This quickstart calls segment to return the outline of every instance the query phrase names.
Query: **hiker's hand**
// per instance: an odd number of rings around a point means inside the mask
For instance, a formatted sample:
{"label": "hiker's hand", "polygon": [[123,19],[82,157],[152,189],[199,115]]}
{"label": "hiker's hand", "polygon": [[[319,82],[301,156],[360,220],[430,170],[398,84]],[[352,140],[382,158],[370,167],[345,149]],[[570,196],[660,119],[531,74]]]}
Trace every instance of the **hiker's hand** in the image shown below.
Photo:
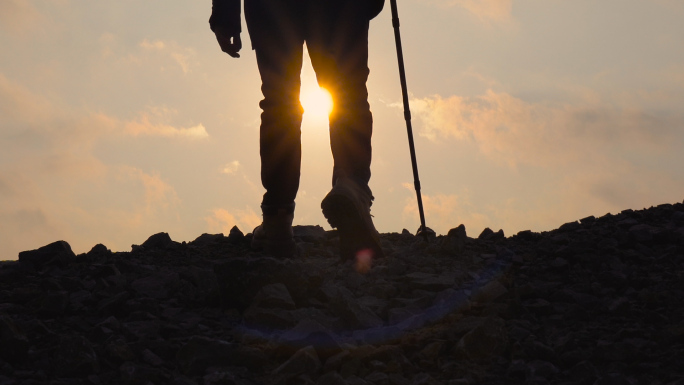
{"label": "hiker's hand", "polygon": [[232,35],[224,32],[218,29],[215,33],[218,42],[223,52],[225,52],[234,58],[239,58],[240,56],[238,52],[242,49],[242,44],[239,32]]}

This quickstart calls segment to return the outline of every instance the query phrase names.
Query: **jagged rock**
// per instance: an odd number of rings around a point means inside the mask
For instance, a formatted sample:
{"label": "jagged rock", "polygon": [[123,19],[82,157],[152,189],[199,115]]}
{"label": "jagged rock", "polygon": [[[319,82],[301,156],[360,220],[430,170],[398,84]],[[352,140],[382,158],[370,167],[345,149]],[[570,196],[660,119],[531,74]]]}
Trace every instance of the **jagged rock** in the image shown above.
{"label": "jagged rock", "polygon": [[581,227],[580,223],[577,221],[572,221],[574,222],[569,222],[564,224],[559,227],[558,231],[571,232],[580,229]]}
{"label": "jagged rock", "polygon": [[29,347],[30,346],[28,340],[24,334],[20,332],[16,325],[10,317],[2,315],[4,316],[0,316],[0,358],[11,363],[18,363],[23,362],[27,355]]}
{"label": "jagged rock", "polygon": [[347,385],[347,382],[345,380],[341,375],[336,372],[328,372],[328,373],[320,377],[316,383],[318,385]]}
{"label": "jagged rock", "polygon": [[346,378],[346,380],[348,385],[366,385],[370,384],[366,381],[354,375],[352,375]]}
{"label": "jagged rock", "polygon": [[268,308],[276,308],[290,310],[295,309],[295,304],[286,286],[281,283],[275,283],[262,287],[261,289],[256,295],[253,301],[253,306]]}
{"label": "jagged rock", "polygon": [[61,336],[53,359],[53,369],[56,375],[60,377],[97,373],[100,367],[97,355],[88,340],[81,336]]}
{"label": "jagged rock", "polygon": [[301,270],[296,269],[291,260],[280,260],[268,257],[260,258],[233,258],[214,266],[214,270],[219,286],[223,307],[235,307],[242,310],[249,306],[257,292],[263,287],[269,284],[278,283],[284,284],[292,294],[292,287],[305,284],[300,278]]}
{"label": "jagged rock", "polygon": [[297,351],[294,355],[275,370],[273,374],[278,375],[284,374],[291,376],[295,376],[301,374],[315,374],[320,370],[322,366],[319,358],[313,346],[308,346]]}
{"label": "jagged rock", "polygon": [[413,307],[404,307],[400,308],[393,308],[388,311],[388,324],[393,325],[398,324],[416,315],[420,312],[420,309]]}
{"label": "jagged rock", "polygon": [[130,384],[168,383],[171,379],[171,375],[163,370],[142,365],[131,362],[124,362],[119,369],[121,378],[124,384]]}
{"label": "jagged rock", "polygon": [[170,294],[179,284],[179,274],[175,272],[166,272],[162,271],[153,275],[135,280],[131,283],[131,287],[137,292],[151,298],[160,299],[164,299],[168,298]]}
{"label": "jagged rock", "polygon": [[421,359],[429,361],[433,361],[437,360],[442,353],[445,347],[445,341],[436,341],[429,344],[422,349],[418,354]]}
{"label": "jagged rock", "polygon": [[481,288],[473,295],[472,300],[479,303],[485,303],[493,301],[500,297],[508,292],[505,286],[504,286],[497,280],[493,280],[488,283]]}
{"label": "jagged rock", "polygon": [[125,341],[121,340],[115,340],[109,343],[108,343],[105,349],[110,359],[120,362],[131,361],[136,358],[135,354]]}
{"label": "jagged rock", "polygon": [[452,287],[454,284],[454,278],[450,276],[432,274],[420,272],[416,272],[405,275],[405,279],[407,279],[412,287],[416,289],[431,291],[440,291]]}
{"label": "jagged rock", "polygon": [[269,332],[286,329],[293,326],[295,324],[295,320],[290,312],[286,310],[275,308],[263,308],[256,306],[252,306],[244,311],[244,322],[247,327],[260,330],[264,332]]}
{"label": "jagged rock", "polygon": [[237,226],[233,226],[230,231],[228,237],[229,240],[234,243],[238,242],[244,239],[244,234]]}
{"label": "jagged rock", "polygon": [[220,233],[218,234],[212,234],[204,233],[198,237],[190,243],[194,245],[203,246],[213,243],[219,242],[220,241],[224,239],[224,235]]}
{"label": "jagged rock", "polygon": [[450,230],[447,234],[447,236],[442,239],[442,246],[443,250],[449,253],[460,255],[464,251],[468,237],[467,236],[465,226],[462,224],[457,227]]}
{"label": "jagged rock", "polygon": [[178,350],[176,356],[176,360],[184,374],[202,374],[207,367],[219,365],[232,361],[238,358],[236,345],[223,341],[204,337],[195,336]]}
{"label": "jagged rock", "polygon": [[158,356],[148,349],[144,349],[142,353],[142,358],[146,363],[155,367],[159,367],[163,365],[164,361]]}
{"label": "jagged rock", "polygon": [[332,312],[340,317],[347,327],[352,328],[360,328],[364,329],[377,327],[383,324],[382,319],[366,307],[362,305],[355,299],[350,291],[342,287],[332,286],[328,285],[322,290],[330,304]]}
{"label": "jagged rock", "polygon": [[66,310],[69,304],[69,293],[65,291],[59,291],[55,292],[47,292],[40,302],[41,302],[37,312],[45,316],[50,317],[62,315]]}
{"label": "jagged rock", "polygon": [[93,246],[90,251],[86,254],[91,260],[94,259],[101,257],[106,257],[111,255],[112,253],[105,245],[101,244],[96,244],[98,245]]}
{"label": "jagged rock", "polygon": [[503,352],[508,343],[508,338],[505,326],[505,321],[499,318],[490,317],[463,336],[459,341],[456,347],[457,352],[474,361],[483,361],[488,360]]}
{"label": "jagged rock", "polygon": [[453,312],[464,312],[470,310],[471,304],[467,294],[462,291],[458,291],[450,288],[438,293],[433,303],[433,308],[440,318],[441,317]]}
{"label": "jagged rock", "polygon": [[309,242],[316,243],[325,241],[327,238],[327,234],[325,230],[320,226],[306,226],[298,225],[293,227],[294,236],[300,239],[305,242]]}
{"label": "jagged rock", "polygon": [[334,355],[338,354],[342,349],[341,345],[336,339],[333,333],[316,321],[308,319],[302,319],[295,327],[281,335],[277,343],[289,348],[299,349],[308,346],[313,346],[321,359],[325,360]]}
{"label": "jagged rock", "polygon": [[228,371],[215,371],[208,374],[203,377],[203,385],[238,385],[238,380],[236,377],[236,375]]}
{"label": "jagged rock", "polygon": [[[549,232],[523,231],[509,238],[470,239],[460,226],[447,235],[426,240],[409,234],[381,234],[381,242],[389,257],[374,262],[367,274],[359,274],[352,263],[336,260],[339,239],[333,231],[297,236],[298,246],[307,252],[283,262],[249,250],[249,242],[235,230],[231,242],[222,236],[201,237],[184,247],[160,235],[161,247],[149,243],[133,252],[113,253],[102,245],[64,262],[49,256],[35,267],[30,262],[0,262],[0,384],[132,383],[276,385],[336,383],[410,385],[413,381],[456,385],[480,383],[533,384],[677,383],[684,354],[684,317],[681,252],[684,245],[684,203],[582,219]],[[297,362],[311,364],[303,373],[294,369],[273,373],[294,357],[295,352],[308,348],[317,355],[301,353]],[[72,357],[60,364],[58,356]],[[449,246],[450,238],[463,240]],[[58,367],[72,374],[58,374]]]}
{"label": "jagged rock", "polygon": [[598,373],[594,365],[587,361],[583,361],[578,363],[573,367],[571,369],[569,374],[570,379],[577,383],[592,383],[597,379]]}
{"label": "jagged rock", "polygon": [[196,287],[201,290],[207,293],[212,293],[216,290],[218,290],[218,284],[216,277],[212,269],[193,266],[183,270],[179,273],[180,277],[192,283]]}
{"label": "jagged rock", "polygon": [[339,371],[342,365],[350,356],[349,350],[344,350],[326,359],[323,369],[323,372],[327,373],[328,372],[335,372]]}
{"label": "jagged rock", "polygon": [[437,385],[438,383],[437,381],[430,376],[430,374],[426,373],[420,373],[415,376],[414,377],[411,382],[411,385]]}
{"label": "jagged rock", "polygon": [[388,384],[389,378],[390,377],[386,374],[381,372],[376,371],[368,375],[364,378],[366,381],[371,383],[380,385],[384,385]]}
{"label": "jagged rock", "polygon": [[621,373],[609,373],[599,378],[599,379],[594,382],[595,385],[636,385],[638,382],[634,379],[624,375]]}
{"label": "jagged rock", "polygon": [[68,243],[64,241],[57,241],[35,250],[27,251],[23,251],[19,253],[18,258],[21,267],[28,270],[40,269],[46,265],[56,263],[62,265],[66,265],[72,262],[76,257]]}
{"label": "jagged rock", "polygon": [[168,233],[164,232],[160,232],[149,237],[141,246],[147,249],[167,249],[177,247],[178,243],[173,241],[170,237]]}
{"label": "jagged rock", "polygon": [[528,378],[535,377],[540,377],[546,379],[550,379],[554,377],[560,370],[556,366],[551,363],[547,361],[540,360],[536,360],[528,363]]}
{"label": "jagged rock", "polygon": [[505,236],[503,231],[501,228],[499,231],[495,232],[489,228],[485,228],[480,234],[478,237],[479,240],[491,240],[493,241],[505,239]]}

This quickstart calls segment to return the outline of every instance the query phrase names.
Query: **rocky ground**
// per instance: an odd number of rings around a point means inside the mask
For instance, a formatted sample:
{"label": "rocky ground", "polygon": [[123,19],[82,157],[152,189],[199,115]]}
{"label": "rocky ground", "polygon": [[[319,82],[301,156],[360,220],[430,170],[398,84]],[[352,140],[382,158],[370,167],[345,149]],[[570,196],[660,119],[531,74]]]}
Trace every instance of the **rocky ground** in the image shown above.
{"label": "rocky ground", "polygon": [[100,244],[86,254],[74,255],[66,241],[21,253],[18,261],[0,262],[0,384],[243,384],[400,385],[461,384],[684,384],[684,205],[679,203],[570,222],[553,231],[540,233],[525,231],[506,238],[503,233],[486,230],[476,238],[468,237],[462,225],[428,242],[407,232],[381,235],[386,258],[378,260],[339,261],[337,235],[314,226],[296,227],[299,256],[292,260],[277,260],[249,250],[249,238],[235,228],[228,236],[204,234],[189,244],[173,242],[166,233],[156,234],[129,252],[113,253]]}

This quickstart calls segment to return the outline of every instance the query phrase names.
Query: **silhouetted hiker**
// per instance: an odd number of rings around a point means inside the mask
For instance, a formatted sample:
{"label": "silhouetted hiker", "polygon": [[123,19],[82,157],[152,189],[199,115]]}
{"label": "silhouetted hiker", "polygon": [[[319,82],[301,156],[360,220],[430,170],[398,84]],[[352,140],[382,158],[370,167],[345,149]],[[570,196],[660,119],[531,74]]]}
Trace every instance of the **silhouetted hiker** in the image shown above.
{"label": "silhouetted hiker", "polygon": [[[330,118],[330,139],[334,164],[332,181],[334,186],[321,203],[322,212],[332,227],[339,230],[342,257],[350,258],[365,250],[370,250],[371,256],[382,257],[378,233],[373,224],[370,213],[373,197],[368,184],[370,177],[372,121],[366,84],[369,73],[368,64],[368,37],[369,23],[383,8],[384,0],[244,0],[245,18],[261,77],[263,94],[260,133],[261,179],[266,191],[261,204],[263,223],[254,229],[252,246],[278,256],[291,257],[296,251],[292,228],[296,196],[299,185],[301,158],[301,123],[303,111],[299,99],[303,46],[305,41],[319,85],[331,92],[334,105]],[[242,46],[241,38],[240,0],[214,0],[210,25],[223,51],[235,58]]]}

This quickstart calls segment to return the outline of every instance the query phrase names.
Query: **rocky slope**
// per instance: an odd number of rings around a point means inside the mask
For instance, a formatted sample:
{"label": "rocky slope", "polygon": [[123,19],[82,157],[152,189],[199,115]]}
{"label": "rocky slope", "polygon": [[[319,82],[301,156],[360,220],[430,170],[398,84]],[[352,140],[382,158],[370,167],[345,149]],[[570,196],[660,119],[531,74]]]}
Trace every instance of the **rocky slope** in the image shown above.
{"label": "rocky slope", "polygon": [[408,233],[381,235],[387,258],[377,260],[339,261],[336,234],[315,226],[296,227],[299,256],[291,260],[277,260],[249,250],[249,238],[235,228],[228,236],[204,234],[189,244],[173,242],[166,233],[156,234],[129,252],[113,253],[100,244],[85,254],[75,255],[63,240],[19,255],[19,261],[0,262],[0,384],[319,384],[323,385],[536,384],[684,384],[684,205],[679,203],[567,223],[554,231],[539,233],[525,231],[506,238],[502,232],[484,231],[478,238],[469,238],[463,225],[427,242]]}

